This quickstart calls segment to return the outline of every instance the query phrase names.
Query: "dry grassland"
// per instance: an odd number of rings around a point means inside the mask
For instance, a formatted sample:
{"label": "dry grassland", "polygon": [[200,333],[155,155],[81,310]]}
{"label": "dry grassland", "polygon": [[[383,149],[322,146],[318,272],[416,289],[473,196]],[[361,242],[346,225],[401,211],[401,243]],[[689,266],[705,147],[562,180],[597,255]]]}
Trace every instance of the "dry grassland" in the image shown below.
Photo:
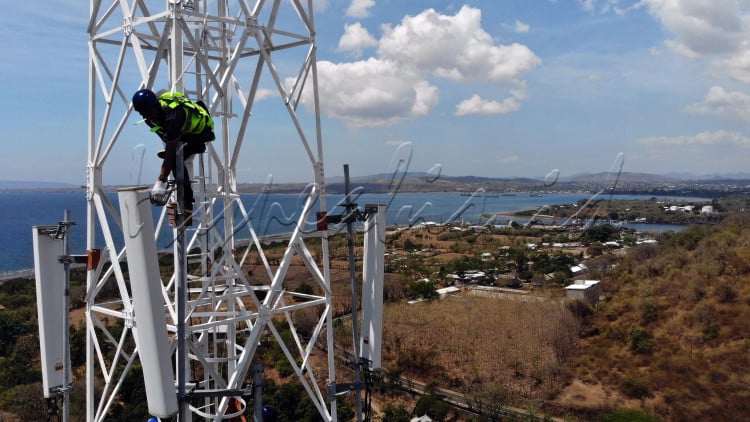
{"label": "dry grassland", "polygon": [[499,385],[509,392],[508,400],[514,395],[541,400],[549,399],[560,390],[563,363],[571,354],[578,335],[578,322],[561,303],[550,301],[525,301],[513,299],[495,299],[466,295],[460,295],[441,300],[410,305],[403,303],[390,305],[385,309],[383,357],[386,367],[401,369],[405,376],[474,396],[490,385]]}

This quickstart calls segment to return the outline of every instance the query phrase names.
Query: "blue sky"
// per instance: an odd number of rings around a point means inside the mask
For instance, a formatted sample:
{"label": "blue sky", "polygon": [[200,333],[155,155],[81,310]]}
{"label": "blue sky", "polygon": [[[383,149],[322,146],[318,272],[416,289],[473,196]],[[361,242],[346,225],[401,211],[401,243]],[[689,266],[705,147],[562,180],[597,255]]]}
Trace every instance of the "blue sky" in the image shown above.
{"label": "blue sky", "polygon": [[[385,0],[315,0],[326,175],[337,176],[346,162],[354,176],[388,172],[395,157],[408,149],[412,157],[409,170],[421,172],[439,167],[445,176],[542,177],[556,168],[562,176],[609,170],[622,152],[624,171],[663,174],[677,172],[706,174],[746,172],[750,147],[750,0],[487,0],[465,1]],[[49,2],[42,8],[32,2],[9,2],[0,18],[0,35],[4,41],[0,75],[5,84],[4,99],[0,104],[5,149],[0,168],[0,180],[49,181],[85,184],[88,85],[86,28],[89,2],[76,2]],[[290,165],[270,142],[260,142],[239,167],[239,182],[257,182],[274,173],[279,182],[312,180],[308,169]],[[120,163],[107,173],[106,183],[133,183],[135,150],[122,151]],[[146,146],[147,157],[141,180],[151,181],[158,165],[151,152],[160,148],[145,130],[131,144]],[[251,136],[258,139],[272,138],[279,125],[289,124],[270,115]]]}

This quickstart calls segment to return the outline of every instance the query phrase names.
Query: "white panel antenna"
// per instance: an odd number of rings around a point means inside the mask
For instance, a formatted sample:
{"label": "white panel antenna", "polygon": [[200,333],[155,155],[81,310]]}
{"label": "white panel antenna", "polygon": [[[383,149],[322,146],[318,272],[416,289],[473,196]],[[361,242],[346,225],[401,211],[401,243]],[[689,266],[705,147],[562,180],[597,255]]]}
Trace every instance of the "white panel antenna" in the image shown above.
{"label": "white panel antenna", "polygon": [[65,286],[65,270],[60,258],[63,252],[63,238],[55,235],[58,231],[59,226],[33,226],[33,238],[37,300],[37,308],[40,337],[40,344],[42,367],[43,388],[44,398],[50,398],[56,396],[66,385],[65,369],[67,369],[68,381],[72,379],[69,359],[66,355],[67,324],[65,324],[67,316],[67,305],[64,294]]}
{"label": "white panel antenna", "polygon": [[361,356],[369,361],[369,369],[374,370],[381,369],[382,332],[383,328],[383,302],[386,211],[386,205],[380,204],[376,205],[366,205],[365,208],[368,212],[364,227],[365,232],[364,247],[365,254],[363,260],[362,315],[361,346]]}
{"label": "white panel antenna", "polygon": [[129,279],[133,294],[134,317],[138,325],[134,329],[135,339],[143,370],[149,412],[153,415],[164,419],[178,412],[177,396],[175,388],[175,380],[172,370],[166,320],[165,305],[162,292],[156,244],[154,238],[153,217],[147,188],[130,188],[119,190],[118,195],[121,213],[123,232],[128,258]]}

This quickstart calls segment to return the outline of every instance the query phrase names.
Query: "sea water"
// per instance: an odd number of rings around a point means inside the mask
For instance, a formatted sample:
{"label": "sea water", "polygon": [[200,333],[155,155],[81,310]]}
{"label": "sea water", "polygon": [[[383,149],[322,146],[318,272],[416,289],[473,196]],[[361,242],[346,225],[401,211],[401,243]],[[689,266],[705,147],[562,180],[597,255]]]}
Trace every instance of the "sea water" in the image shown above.
{"label": "sea water", "polygon": [[[487,215],[507,213],[523,210],[538,210],[546,206],[574,203],[592,198],[592,194],[546,194],[542,195],[516,194],[512,196],[486,195],[481,191],[471,195],[455,193],[415,193],[371,194],[354,191],[349,199],[360,209],[369,204],[387,204],[386,220],[389,226],[411,226],[426,222],[445,224],[454,222],[468,224],[502,223],[496,220],[490,221]],[[63,220],[65,211],[70,211],[71,220],[75,223],[70,229],[71,254],[84,254],[86,249],[86,196],[84,191],[66,192],[26,191],[22,192],[0,192],[0,215],[3,223],[0,232],[0,274],[33,269],[32,226],[56,225]],[[233,204],[235,220],[231,228],[237,239],[249,239],[251,228],[260,237],[294,231],[307,198],[305,194],[269,194],[244,194],[240,196],[247,218],[241,213],[238,203]],[[346,211],[344,195],[331,195],[326,197],[325,206],[329,214],[342,214]],[[157,248],[171,251],[173,239],[172,229],[165,223],[157,241]],[[224,214],[221,203],[214,207],[214,226],[220,233],[224,232]],[[315,231],[315,212],[319,210],[320,203],[315,203],[310,217],[304,223],[302,230]],[[115,221],[109,221],[118,248],[122,246],[122,237]],[[613,195],[611,199],[648,199],[653,196],[625,195]],[[109,193],[108,197],[115,209],[119,209],[116,193]],[[104,242],[100,229],[96,235],[96,247],[103,248]],[[158,219],[160,208],[154,207],[154,220]],[[679,198],[683,200],[703,200],[699,198]],[[653,225],[643,229],[659,230]],[[678,230],[680,226],[668,228]]]}

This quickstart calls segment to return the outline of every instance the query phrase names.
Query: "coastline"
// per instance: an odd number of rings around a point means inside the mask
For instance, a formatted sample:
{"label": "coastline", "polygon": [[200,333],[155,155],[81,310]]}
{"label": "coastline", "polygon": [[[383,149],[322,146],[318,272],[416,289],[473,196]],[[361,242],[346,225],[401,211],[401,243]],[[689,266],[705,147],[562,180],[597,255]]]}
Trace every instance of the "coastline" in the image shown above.
{"label": "coastline", "polygon": [[24,279],[33,280],[35,276],[33,267],[30,269],[15,270],[13,271],[0,272],[0,284],[11,280],[18,279]]}
{"label": "coastline", "polygon": [[[423,192],[391,194],[364,193],[359,202],[379,203],[385,201],[389,204],[389,223],[400,226],[412,225],[421,221],[454,222],[468,223],[486,221],[485,215],[503,215],[515,219],[524,217],[517,213],[534,209],[532,215],[536,215],[540,205],[548,207],[576,202],[582,199],[591,199],[591,194],[581,193],[548,193],[536,195],[518,193],[503,195],[494,195],[485,191],[472,198],[457,192]],[[11,213],[8,217],[17,231],[8,235],[10,240],[27,238],[26,228],[42,221],[59,221],[58,209],[72,209],[74,218],[82,218],[85,202],[79,199],[83,192],[70,190],[68,194],[49,196],[43,192],[28,192],[21,197],[9,196],[6,201],[13,210],[20,203],[38,212],[32,215],[28,213],[16,215]],[[254,224],[256,228],[262,228],[262,237],[268,236],[269,240],[287,231],[293,215],[287,216],[279,211],[295,209],[299,206],[296,195],[274,193],[262,201],[252,197]],[[0,271],[0,282],[17,278],[34,279],[33,259],[29,259],[27,251],[32,247],[25,239],[25,243],[13,247],[13,242],[9,243],[6,262],[11,265]],[[74,231],[72,247],[76,250],[83,248],[84,225]],[[626,198],[631,195],[618,192],[614,197],[619,198],[609,202],[618,203],[620,198],[625,204],[637,198]],[[674,197],[669,200],[691,200],[710,201],[706,197]],[[647,223],[660,224],[675,223],[648,219]],[[618,217],[620,221],[630,216],[623,210]],[[330,212],[338,212],[338,208],[331,203]],[[327,193],[334,198],[339,194]],[[16,265],[26,268],[11,268]]]}

